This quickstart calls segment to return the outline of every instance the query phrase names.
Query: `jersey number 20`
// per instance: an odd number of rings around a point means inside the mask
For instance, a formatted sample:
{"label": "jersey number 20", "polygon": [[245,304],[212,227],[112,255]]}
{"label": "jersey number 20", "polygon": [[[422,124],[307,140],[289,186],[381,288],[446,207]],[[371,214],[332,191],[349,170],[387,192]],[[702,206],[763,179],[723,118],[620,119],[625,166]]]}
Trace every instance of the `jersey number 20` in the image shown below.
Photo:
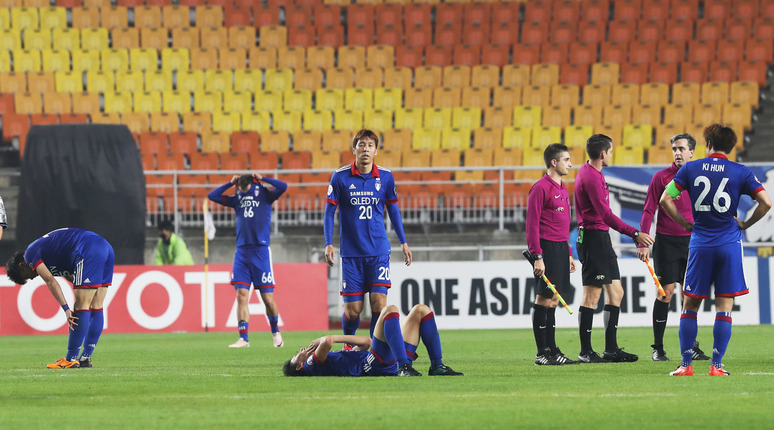
{"label": "jersey number 20", "polygon": [[[719,213],[725,213],[730,209],[731,201],[731,197],[724,189],[730,178],[723,178],[712,199],[712,209]],[[698,212],[708,212],[711,210],[710,205],[704,203],[705,199],[710,192],[711,188],[711,181],[705,176],[699,176],[695,178],[694,186],[701,186],[702,189],[697,200],[694,205],[694,209]]]}
{"label": "jersey number 20", "polygon": [[373,210],[372,206],[361,205],[359,208],[360,213],[359,215],[359,219],[372,219]]}

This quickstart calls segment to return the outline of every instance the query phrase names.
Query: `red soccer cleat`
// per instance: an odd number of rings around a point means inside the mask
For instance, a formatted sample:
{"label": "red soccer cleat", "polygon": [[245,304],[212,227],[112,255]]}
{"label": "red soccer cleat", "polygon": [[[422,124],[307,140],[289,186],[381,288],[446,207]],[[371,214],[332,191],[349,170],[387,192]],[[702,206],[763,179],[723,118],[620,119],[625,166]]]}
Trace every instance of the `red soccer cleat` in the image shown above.
{"label": "red soccer cleat", "polygon": [[726,371],[722,366],[720,367],[711,366],[708,375],[711,376],[729,376],[730,372]]}
{"label": "red soccer cleat", "polygon": [[670,376],[693,376],[694,374],[693,370],[693,366],[691,365],[684,367],[681,365],[675,370],[671,372],[670,371]]}

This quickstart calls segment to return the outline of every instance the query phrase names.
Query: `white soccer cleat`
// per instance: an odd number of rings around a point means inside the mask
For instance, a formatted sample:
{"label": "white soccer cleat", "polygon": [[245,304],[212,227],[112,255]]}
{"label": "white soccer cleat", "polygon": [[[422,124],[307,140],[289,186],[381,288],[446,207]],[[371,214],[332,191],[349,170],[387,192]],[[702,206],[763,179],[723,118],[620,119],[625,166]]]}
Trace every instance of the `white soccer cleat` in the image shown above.
{"label": "white soccer cleat", "polygon": [[250,346],[249,342],[246,341],[241,338],[236,342],[234,343],[229,345],[229,348],[241,348],[248,347]]}
{"label": "white soccer cleat", "polygon": [[283,347],[284,345],[283,339],[281,334],[282,333],[279,332],[272,334],[273,338],[273,346],[276,347]]}

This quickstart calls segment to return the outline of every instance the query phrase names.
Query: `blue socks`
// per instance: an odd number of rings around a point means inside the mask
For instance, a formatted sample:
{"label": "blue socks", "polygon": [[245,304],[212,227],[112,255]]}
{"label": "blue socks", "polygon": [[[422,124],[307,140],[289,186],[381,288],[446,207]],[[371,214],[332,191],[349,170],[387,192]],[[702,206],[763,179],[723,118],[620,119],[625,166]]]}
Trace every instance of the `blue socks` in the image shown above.
{"label": "blue socks", "polygon": [[372,315],[370,322],[370,330],[369,337],[373,337],[373,335],[378,318],[379,315]]}
{"label": "blue socks", "polygon": [[360,323],[360,319],[359,317],[351,321],[347,319],[346,313],[342,315],[342,327],[344,335],[355,335]]}
{"label": "blue socks", "polygon": [[719,368],[722,366],[722,360],[726,351],[732,332],[732,320],[730,312],[717,312],[713,330],[714,340],[712,359],[712,366]]}
{"label": "blue socks", "polygon": [[244,340],[245,342],[249,342],[248,337],[249,328],[249,324],[247,321],[241,320],[238,323],[238,329],[240,336],[240,338]]}
{"label": "blue socks", "polygon": [[83,346],[83,351],[80,357],[91,357],[103,330],[104,324],[104,319],[103,308],[89,310],[90,321],[88,330],[86,334]]}
{"label": "blue socks", "polygon": [[697,313],[689,310],[684,310],[681,315],[679,329],[679,336],[681,352],[683,358],[681,365],[685,367],[692,365],[693,347],[698,333],[697,318]]}
{"label": "blue socks", "polygon": [[434,313],[432,311],[424,317],[420,323],[419,329],[420,337],[428,352],[432,367],[443,365],[441,344],[439,335],[434,317]]}
{"label": "blue socks", "polygon": [[419,345],[415,345],[405,342],[404,343],[406,354],[408,358],[412,364],[418,357],[416,351]]}
{"label": "blue socks", "polygon": [[386,315],[384,319],[384,331],[385,339],[397,361],[399,366],[411,363],[407,356],[405,344],[400,326],[399,313],[393,312]]}
{"label": "blue socks", "polygon": [[274,334],[279,332],[278,325],[278,315],[272,316],[267,315],[267,318],[269,322],[271,329],[271,333]]}
{"label": "blue socks", "polygon": [[68,361],[78,361],[80,349],[89,327],[91,316],[88,309],[83,309],[79,310],[75,310],[74,315],[79,318],[76,321],[77,325],[74,326],[73,330],[69,330],[68,349],[67,355],[66,357]]}

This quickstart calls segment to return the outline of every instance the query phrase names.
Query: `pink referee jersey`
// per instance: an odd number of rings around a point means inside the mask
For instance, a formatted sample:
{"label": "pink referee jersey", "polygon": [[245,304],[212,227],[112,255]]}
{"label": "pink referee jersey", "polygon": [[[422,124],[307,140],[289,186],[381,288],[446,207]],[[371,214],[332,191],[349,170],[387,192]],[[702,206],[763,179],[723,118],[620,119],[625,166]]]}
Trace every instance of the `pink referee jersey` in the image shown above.
{"label": "pink referee jersey", "polygon": [[[568,242],[571,217],[569,195],[563,183],[557,183],[546,173],[530,190],[528,200],[526,223],[526,232],[528,248],[532,254],[544,254],[540,245],[540,239],[556,242]],[[569,254],[572,255],[572,248],[568,245]]]}
{"label": "pink referee jersey", "polygon": [[[673,178],[679,169],[674,163],[669,168],[659,171],[654,175],[648,188],[640,226],[640,231],[649,234],[653,218],[658,207],[660,199],[666,187]],[[688,232],[662,210],[658,217],[656,227],[656,233],[671,236],[690,236],[691,232]],[[688,221],[694,223],[691,201],[687,191],[684,190],[674,201],[680,214]],[[638,244],[638,248],[643,246]]]}
{"label": "pink referee jersey", "polygon": [[636,230],[624,222],[611,211],[609,203],[609,190],[603,174],[587,162],[580,168],[576,178],[575,187],[575,202],[579,226],[585,229],[607,231],[611,228],[626,235],[633,236]]}

